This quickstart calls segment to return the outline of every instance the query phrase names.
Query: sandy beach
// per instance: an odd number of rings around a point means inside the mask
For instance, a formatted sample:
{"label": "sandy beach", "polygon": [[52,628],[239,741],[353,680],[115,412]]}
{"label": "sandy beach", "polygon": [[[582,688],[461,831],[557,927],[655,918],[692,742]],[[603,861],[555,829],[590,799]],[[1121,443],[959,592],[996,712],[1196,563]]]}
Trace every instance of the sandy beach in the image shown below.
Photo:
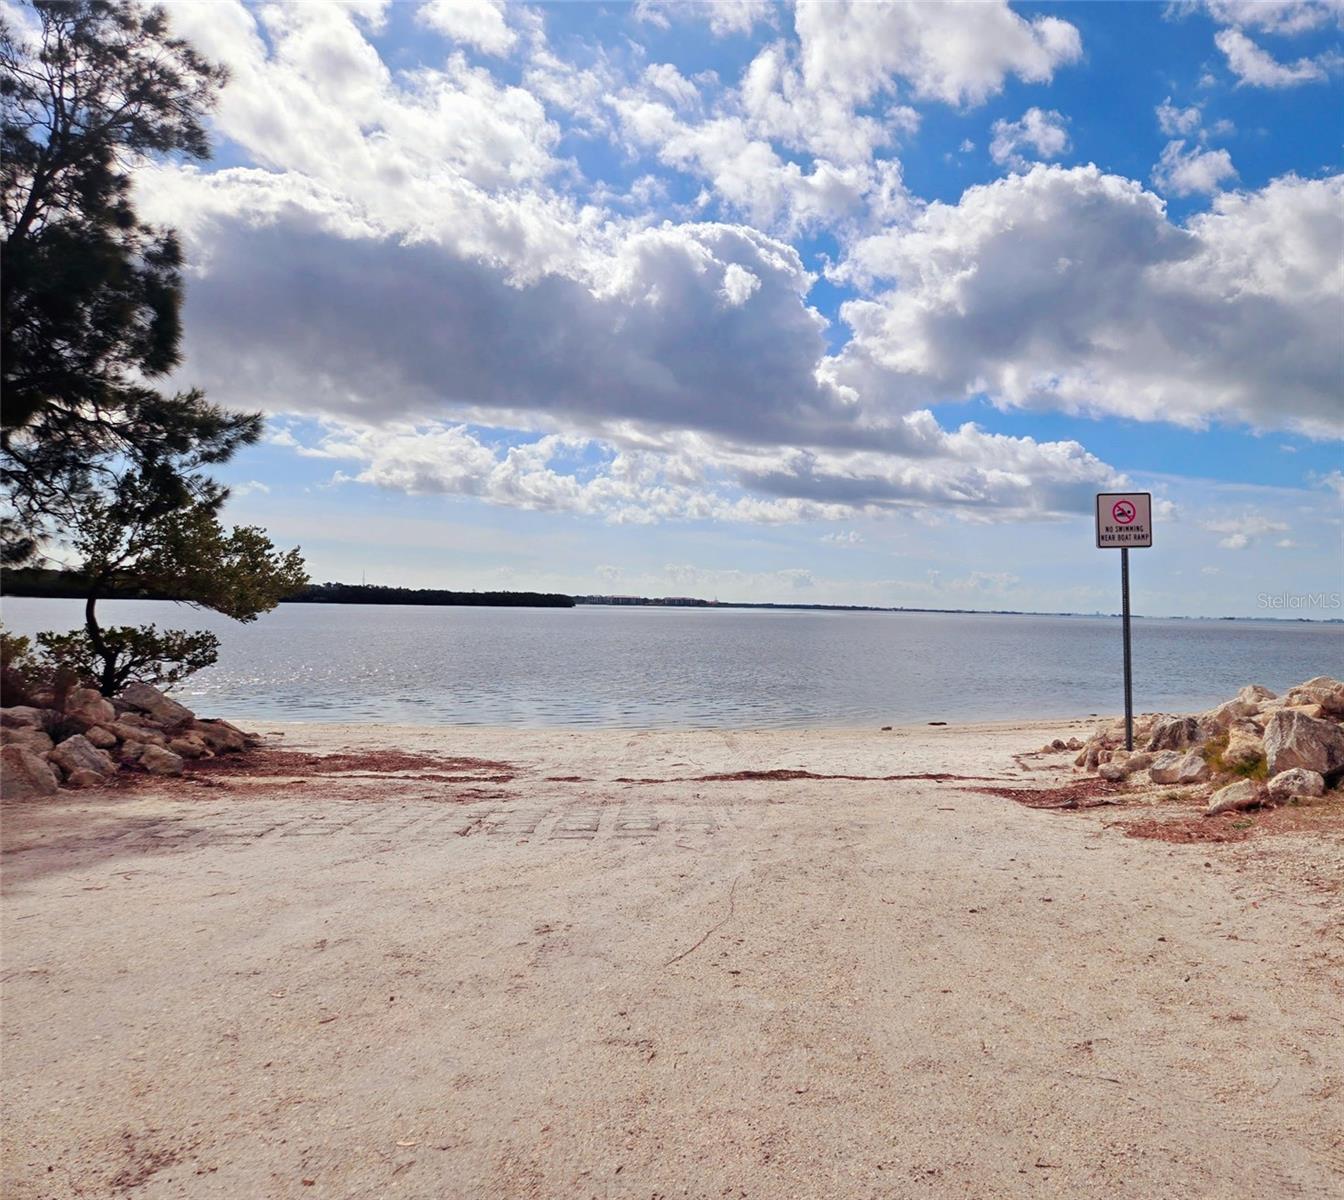
{"label": "sandy beach", "polygon": [[468,1197],[1338,1197],[1344,1187],[1344,838],[1338,820],[1221,842],[1126,837],[1124,824],[1162,810],[1156,796],[1075,811],[1031,808],[1002,792],[1072,783],[1071,756],[1032,754],[1053,737],[1085,736],[1091,721],[842,731],[654,732],[345,726],[262,727],[269,747],[245,768],[222,758],[180,780],[150,780],[4,808],[4,1195],[11,1198]]}

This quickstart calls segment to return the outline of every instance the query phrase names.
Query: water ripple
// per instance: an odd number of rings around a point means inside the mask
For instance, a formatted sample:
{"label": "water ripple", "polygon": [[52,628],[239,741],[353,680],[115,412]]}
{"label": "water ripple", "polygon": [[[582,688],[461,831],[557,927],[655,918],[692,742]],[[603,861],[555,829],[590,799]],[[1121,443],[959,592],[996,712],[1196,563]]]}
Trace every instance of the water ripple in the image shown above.
{"label": "water ripple", "polygon": [[[1116,711],[1121,707],[1119,627],[1115,619],[932,614],[827,613],[782,611],[584,608],[557,610],[286,605],[248,626],[156,602],[102,602],[108,622],[213,629],[222,639],[220,663],[179,688],[183,701],[210,713],[247,720],[378,721],[416,723],[604,726],[788,727],[1074,715]],[[1344,674],[1344,641],[1337,626],[1284,622],[1138,620],[1134,628],[1136,708],[1185,711],[1216,703],[1252,680],[1279,690],[1314,674]],[[18,633],[77,627],[82,616],[79,601],[5,599],[4,624]]]}

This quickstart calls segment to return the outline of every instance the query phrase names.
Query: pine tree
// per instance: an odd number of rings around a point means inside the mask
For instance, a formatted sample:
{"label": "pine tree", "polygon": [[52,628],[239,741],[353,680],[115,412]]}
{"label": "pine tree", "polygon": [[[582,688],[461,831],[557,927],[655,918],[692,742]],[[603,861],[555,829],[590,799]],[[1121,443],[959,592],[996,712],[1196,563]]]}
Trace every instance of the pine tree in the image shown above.
{"label": "pine tree", "polygon": [[100,460],[130,460],[180,494],[183,484],[165,474],[162,463],[188,449],[198,464],[219,463],[261,434],[260,415],[225,411],[195,392],[163,397],[151,385],[179,362],[182,254],[175,233],[142,222],[131,203],[131,170],[147,157],[207,158],[210,149],[203,121],[226,74],[169,32],[165,13],[127,0],[32,0],[40,35],[32,42],[0,20],[0,213],[5,241],[0,249],[0,383],[3,387],[0,463],[7,509],[0,516],[0,555],[9,563],[24,561],[50,530],[54,508],[98,484]]}

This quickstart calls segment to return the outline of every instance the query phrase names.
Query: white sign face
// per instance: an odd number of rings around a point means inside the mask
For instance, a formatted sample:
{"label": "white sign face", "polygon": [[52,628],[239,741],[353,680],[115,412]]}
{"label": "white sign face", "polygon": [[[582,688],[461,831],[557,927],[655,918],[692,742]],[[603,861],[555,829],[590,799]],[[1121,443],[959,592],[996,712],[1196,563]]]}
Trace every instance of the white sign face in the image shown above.
{"label": "white sign face", "polygon": [[1151,493],[1103,493],[1096,496],[1096,535],[1098,548],[1123,548],[1152,547]]}

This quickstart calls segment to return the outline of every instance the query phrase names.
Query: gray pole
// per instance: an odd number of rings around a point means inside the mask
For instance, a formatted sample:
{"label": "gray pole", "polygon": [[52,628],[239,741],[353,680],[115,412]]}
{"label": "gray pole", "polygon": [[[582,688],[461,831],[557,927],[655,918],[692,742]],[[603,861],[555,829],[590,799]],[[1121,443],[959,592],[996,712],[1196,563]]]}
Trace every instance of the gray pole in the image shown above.
{"label": "gray pole", "polygon": [[1130,611],[1129,564],[1127,547],[1121,547],[1123,645],[1123,660],[1126,750],[1133,751],[1133,718],[1132,695]]}

